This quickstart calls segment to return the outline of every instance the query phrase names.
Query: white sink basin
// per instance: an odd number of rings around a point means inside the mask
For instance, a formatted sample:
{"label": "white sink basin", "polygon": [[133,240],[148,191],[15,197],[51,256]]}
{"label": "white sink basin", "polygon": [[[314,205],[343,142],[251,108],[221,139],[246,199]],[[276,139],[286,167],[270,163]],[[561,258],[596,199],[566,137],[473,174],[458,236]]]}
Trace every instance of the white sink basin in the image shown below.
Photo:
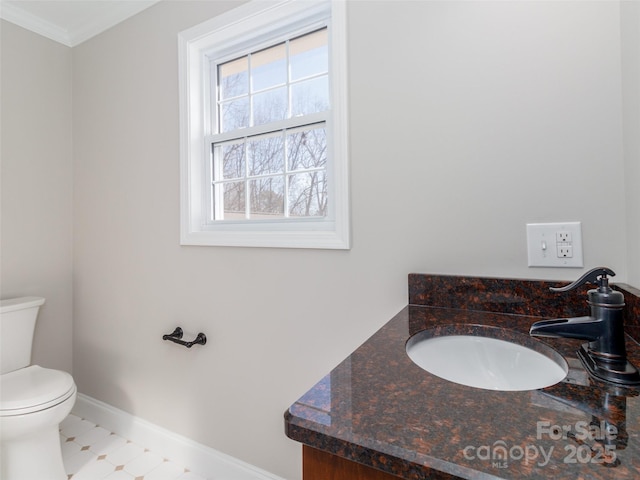
{"label": "white sink basin", "polygon": [[406,346],[407,353],[413,362],[428,372],[449,381],[464,385],[489,390],[510,391],[535,390],[553,385],[564,379],[568,371],[568,365],[558,352],[544,344],[523,334],[514,331],[493,327],[474,325],[447,325],[433,329],[422,331],[411,337]]}

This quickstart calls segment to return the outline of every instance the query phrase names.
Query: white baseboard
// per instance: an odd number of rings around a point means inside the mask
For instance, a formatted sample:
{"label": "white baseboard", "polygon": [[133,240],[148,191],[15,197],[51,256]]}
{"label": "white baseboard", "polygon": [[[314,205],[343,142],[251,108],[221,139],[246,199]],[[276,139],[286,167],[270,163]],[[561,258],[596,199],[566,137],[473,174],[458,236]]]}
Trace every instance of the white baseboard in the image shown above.
{"label": "white baseboard", "polygon": [[280,477],[211,448],[201,444],[132,415],[86,395],[79,393],[72,413],[152,451],[176,463],[184,466],[193,472],[206,478],[213,478],[223,480],[285,480]]}

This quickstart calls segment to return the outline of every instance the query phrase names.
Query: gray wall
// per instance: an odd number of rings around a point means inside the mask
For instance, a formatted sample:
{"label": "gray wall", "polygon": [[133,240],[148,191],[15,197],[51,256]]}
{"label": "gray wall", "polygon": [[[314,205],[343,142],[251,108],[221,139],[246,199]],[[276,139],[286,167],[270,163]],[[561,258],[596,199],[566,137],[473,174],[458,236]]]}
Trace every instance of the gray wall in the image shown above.
{"label": "gray wall", "polygon": [[71,371],[72,365],[72,142],[71,121],[71,49],[2,20],[0,29],[1,55],[1,187],[0,294],[3,299],[27,295],[44,296],[47,303],[41,308],[34,340],[32,360],[40,365]]}
{"label": "gray wall", "polygon": [[[420,272],[556,279],[574,279],[582,270],[532,269],[526,267],[526,222],[582,220],[586,266],[608,265],[618,272],[617,281],[628,281],[640,287],[638,190],[637,119],[627,101],[639,101],[631,81],[638,72],[638,59],[629,43],[637,36],[635,23],[622,19],[618,2],[351,2],[348,8],[353,249],[344,251],[179,247],[179,168],[177,74],[177,33],[234,6],[233,2],[163,2],[72,50],[74,195],[73,208],[74,375],[81,392],[289,479],[300,478],[300,446],[283,436],[283,410],[406,304],[406,274]],[[6,179],[3,159],[3,251],[5,246],[5,209],[18,216],[20,192],[33,182],[27,176]],[[179,324],[191,334],[204,330],[210,341],[205,347],[187,350],[159,339]],[[39,251],[39,245],[12,245],[10,253]],[[32,128],[16,109],[14,128]],[[4,186],[14,178],[17,185],[6,204]],[[68,165],[61,160],[64,182],[72,182]],[[50,252],[43,261],[52,268],[60,260]],[[60,190],[67,203],[72,188],[68,185]],[[37,151],[22,161],[43,161]],[[69,109],[67,89],[58,99]],[[71,207],[58,215],[68,223]],[[36,219],[46,220],[45,212],[33,212]],[[55,115],[57,108],[48,105],[46,115]],[[3,90],[3,158],[5,120]],[[13,39],[19,31],[2,32]],[[64,353],[65,337],[57,341]],[[55,149],[64,158],[64,145]]]}
{"label": "gray wall", "polygon": [[623,1],[621,5],[621,41],[622,63],[624,152],[626,165],[625,175],[628,239],[628,282],[640,289],[640,2]]}

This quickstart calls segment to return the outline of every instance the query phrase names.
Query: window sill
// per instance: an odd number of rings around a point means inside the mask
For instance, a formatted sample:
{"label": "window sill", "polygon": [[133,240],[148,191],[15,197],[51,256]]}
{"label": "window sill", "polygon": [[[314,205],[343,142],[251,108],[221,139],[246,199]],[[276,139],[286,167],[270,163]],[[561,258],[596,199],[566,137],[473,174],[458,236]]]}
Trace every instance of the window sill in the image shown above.
{"label": "window sill", "polygon": [[313,230],[313,224],[309,224],[310,228],[303,231],[299,230],[253,230],[241,231],[237,229],[224,231],[219,229],[213,230],[187,231],[182,233],[180,245],[208,246],[256,247],[279,248],[337,249],[346,250],[350,248],[348,229],[337,229],[334,222],[321,222],[322,230]]}

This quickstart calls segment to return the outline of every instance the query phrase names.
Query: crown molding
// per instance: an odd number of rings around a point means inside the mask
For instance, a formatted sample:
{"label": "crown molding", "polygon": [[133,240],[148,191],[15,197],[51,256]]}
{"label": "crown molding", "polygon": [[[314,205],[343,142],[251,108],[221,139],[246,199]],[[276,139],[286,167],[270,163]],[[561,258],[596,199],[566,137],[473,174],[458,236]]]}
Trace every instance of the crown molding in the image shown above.
{"label": "crown molding", "polygon": [[0,16],[2,19],[50,39],[68,46],[72,46],[70,43],[70,37],[68,31],[54,24],[34,15],[33,15],[10,3],[2,2],[0,5]]}
{"label": "crown molding", "polygon": [[119,23],[151,6],[161,0],[144,0],[146,1],[110,2],[108,11],[102,11],[87,22],[74,29],[68,29],[33,14],[21,8],[14,2],[3,1],[0,5],[0,18],[69,47],[74,47],[114,26]]}

